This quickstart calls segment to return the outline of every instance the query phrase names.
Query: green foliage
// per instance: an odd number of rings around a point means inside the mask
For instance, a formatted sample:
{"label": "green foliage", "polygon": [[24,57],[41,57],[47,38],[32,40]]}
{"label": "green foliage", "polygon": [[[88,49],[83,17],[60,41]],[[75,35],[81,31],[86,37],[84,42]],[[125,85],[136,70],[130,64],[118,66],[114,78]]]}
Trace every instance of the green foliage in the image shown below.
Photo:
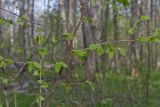
{"label": "green foliage", "polygon": [[95,6],[97,2],[97,0],[91,0],[92,4]]}
{"label": "green foliage", "polygon": [[72,88],[72,86],[70,84],[66,83],[62,82],[64,83],[61,83],[61,85],[65,90],[68,94],[69,92]]}
{"label": "green foliage", "polygon": [[62,62],[57,62],[55,65],[55,72],[58,73],[62,70],[60,69],[66,68],[69,66],[64,62],[60,61]]}
{"label": "green foliage", "polygon": [[103,55],[104,54],[104,50],[102,46],[99,44],[91,44],[89,47],[90,50],[96,50],[97,54],[99,55]]}
{"label": "green foliage", "polygon": [[112,2],[113,9],[116,11],[118,11],[118,8],[116,4]]}
{"label": "green foliage", "polygon": [[93,92],[95,92],[95,88],[94,84],[90,81],[86,80],[88,81],[85,81],[85,84],[89,86]]}
{"label": "green foliage", "polygon": [[42,48],[38,49],[38,51],[39,55],[44,56],[48,54],[49,52],[47,48]]}
{"label": "green foliage", "polygon": [[41,87],[45,89],[46,88],[48,88],[48,83],[46,83],[46,82],[42,80],[40,80],[36,81],[40,84],[39,85],[43,86]]}
{"label": "green foliage", "polygon": [[39,104],[41,102],[39,101],[44,101],[46,99],[42,96],[37,96],[36,99],[36,103]]}
{"label": "green foliage", "polygon": [[160,43],[160,36],[151,36],[147,37],[139,37],[135,40],[137,41],[140,42],[149,43],[149,42],[156,43]]}
{"label": "green foliage", "polygon": [[23,24],[24,26],[24,21],[20,18],[17,18],[17,23],[22,26]]}
{"label": "green foliage", "polygon": [[40,74],[38,73],[42,71],[40,71],[42,67],[38,62],[30,61],[28,61],[27,64],[28,64],[28,68],[29,72],[33,72],[34,77],[35,76],[38,76]]}
{"label": "green foliage", "polygon": [[22,26],[25,24],[25,20],[29,19],[28,18],[28,17],[24,15],[22,16],[17,18],[17,23]]}
{"label": "green foliage", "polygon": [[79,58],[83,59],[84,58],[87,56],[87,51],[85,50],[73,50],[72,53]]}
{"label": "green foliage", "polygon": [[133,35],[137,33],[138,27],[140,23],[140,21],[138,19],[135,24],[134,23],[133,27],[128,30],[128,33],[131,35]]}
{"label": "green foliage", "polygon": [[73,36],[74,36],[72,32],[68,32],[63,34],[66,40],[73,40]]}
{"label": "green foliage", "polygon": [[9,59],[6,59],[1,56],[0,57],[0,67],[6,68],[5,67],[8,65],[13,64],[14,61]]}
{"label": "green foliage", "polygon": [[129,1],[127,0],[117,0],[117,2],[123,4],[124,8],[125,7],[129,5]]}
{"label": "green foliage", "polygon": [[148,16],[141,16],[141,21],[145,21],[150,20],[150,17]]}
{"label": "green foliage", "polygon": [[94,21],[93,20],[90,16],[85,16],[84,15],[83,20],[86,24],[90,24]]}
{"label": "green foliage", "polygon": [[113,58],[115,53],[115,46],[114,46],[110,44],[109,43],[106,47],[106,52],[105,50],[106,54],[110,57],[108,58]]}
{"label": "green foliage", "polygon": [[37,35],[35,39],[35,42],[38,44],[45,44],[47,41],[47,37],[43,35]]}
{"label": "green foliage", "polygon": [[7,19],[0,17],[0,25],[12,25],[13,23],[14,22],[10,19]]}
{"label": "green foliage", "polygon": [[118,48],[119,51],[122,56],[126,56],[127,54],[127,53],[126,49],[121,47],[122,48]]}

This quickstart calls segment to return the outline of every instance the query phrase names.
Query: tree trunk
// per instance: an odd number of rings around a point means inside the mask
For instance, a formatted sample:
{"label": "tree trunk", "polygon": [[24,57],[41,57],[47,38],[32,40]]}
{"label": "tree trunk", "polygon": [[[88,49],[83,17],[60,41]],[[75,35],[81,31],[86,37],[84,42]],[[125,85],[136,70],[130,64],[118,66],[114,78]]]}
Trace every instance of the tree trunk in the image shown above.
{"label": "tree trunk", "polygon": [[[113,29],[114,35],[114,39],[116,42],[119,38],[118,24],[117,19],[117,14],[118,14],[116,10],[114,10],[113,13],[113,24],[114,28]],[[117,52],[115,52],[115,59],[114,57],[116,71],[119,72],[120,71],[119,68],[119,53]],[[113,2],[116,6],[116,1],[115,0]]]}
{"label": "tree trunk", "polygon": [[[0,41],[2,38],[2,26],[0,24]],[[2,8],[2,0],[0,0],[0,8]],[[2,11],[0,9],[0,17],[2,17]]]}
{"label": "tree trunk", "polygon": [[[101,22],[101,27],[102,25],[101,29],[102,27],[101,37],[101,41],[104,42],[108,41],[109,27],[108,28],[109,22],[109,11],[110,7],[109,9],[109,4],[108,2],[105,8],[102,8],[102,12],[101,15],[102,13]],[[107,58],[105,53],[104,56],[103,54],[101,58],[102,60],[102,67],[101,67],[103,71],[107,68]],[[102,1],[102,4],[101,5],[105,2],[105,1],[106,0]]]}
{"label": "tree trunk", "polygon": [[[91,52],[87,58],[85,63],[86,75],[87,79],[93,79],[96,69],[95,56],[95,52]],[[90,47],[89,46],[89,45],[94,43],[94,38],[92,34],[92,30],[91,26],[92,27],[90,23],[85,23],[85,21],[83,21],[82,26],[83,35],[84,43],[84,48]],[[82,4],[81,13],[82,17],[91,17],[89,11],[90,11],[89,8],[90,10],[89,4],[89,0],[81,0],[81,6]]]}
{"label": "tree trunk", "polygon": [[[137,7],[138,3],[137,5],[137,0],[131,0],[131,27],[132,27],[137,23],[138,19],[138,12],[139,12]],[[137,69],[137,63],[138,61],[137,56],[136,52],[137,54],[136,49],[136,42],[131,42],[131,54],[130,65],[131,69]],[[130,35],[131,37],[130,36],[131,40],[135,40],[136,38],[136,36],[137,32],[134,32],[134,34]]]}
{"label": "tree trunk", "polygon": [[[21,24],[23,25],[19,25],[19,32],[20,40],[20,44],[19,44],[22,49],[23,49],[25,57],[27,55],[26,52],[26,46],[25,33],[25,24]],[[19,7],[20,15],[21,17],[25,15],[25,8],[24,10],[25,6],[25,0],[21,0],[19,3]]]}

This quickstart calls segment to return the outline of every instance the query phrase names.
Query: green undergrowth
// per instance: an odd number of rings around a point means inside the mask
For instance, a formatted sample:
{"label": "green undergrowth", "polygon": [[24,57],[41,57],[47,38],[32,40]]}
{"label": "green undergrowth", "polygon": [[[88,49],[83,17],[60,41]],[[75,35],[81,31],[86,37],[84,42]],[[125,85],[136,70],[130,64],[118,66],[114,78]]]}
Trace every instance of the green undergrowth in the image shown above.
{"label": "green undergrowth", "polygon": [[[145,100],[145,96],[144,94],[147,70],[144,69],[139,71],[139,73],[138,77],[135,77],[131,76],[131,71],[122,71],[119,73],[114,72],[116,71],[109,70],[105,72],[101,73],[101,72],[96,73],[96,81],[93,82],[93,86],[92,89],[89,85],[85,85],[79,84],[75,85],[59,83],[56,87],[54,91],[54,97],[49,100],[52,100],[51,107],[94,107],[92,106],[101,107],[158,107],[160,104],[159,100],[160,98],[160,71],[156,70],[151,70],[150,74],[149,85],[148,106],[146,106]],[[17,107],[38,107],[36,101],[36,96],[33,95],[17,94],[16,93]],[[9,98],[10,100],[10,107],[14,107],[14,97],[13,95]],[[0,101],[3,106],[1,107],[4,107],[4,101],[5,97],[1,92]],[[76,80],[74,81],[80,81],[80,77],[79,79],[76,78],[78,74],[74,74]],[[81,73],[81,77],[83,77],[82,75]],[[79,73],[78,70],[77,73]]]}

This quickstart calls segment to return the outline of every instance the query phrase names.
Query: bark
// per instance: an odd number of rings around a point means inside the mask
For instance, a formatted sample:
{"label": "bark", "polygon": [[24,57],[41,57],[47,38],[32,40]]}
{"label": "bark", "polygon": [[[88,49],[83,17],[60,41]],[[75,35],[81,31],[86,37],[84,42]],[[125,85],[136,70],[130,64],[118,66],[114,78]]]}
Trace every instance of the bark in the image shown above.
{"label": "bark", "polygon": [[[0,43],[1,43],[3,38],[2,37],[2,26],[0,24]],[[0,0],[0,8],[2,8],[2,0]],[[2,17],[2,11],[0,9],[0,17]],[[0,54],[4,53],[3,52],[2,48],[1,50],[0,48]]]}
{"label": "bark", "polygon": [[[102,30],[101,33],[101,41],[104,42],[108,41],[109,27],[108,28],[109,22],[109,8],[110,10],[109,5],[108,2],[105,8],[102,8],[102,12],[101,15],[102,13],[101,19],[102,23],[101,21],[101,27],[102,25],[101,30]],[[103,54],[101,58],[102,60],[102,68],[101,66],[102,70],[105,70],[107,67],[107,58],[105,53],[104,56]],[[102,5],[104,2],[106,1],[102,1]]]}
{"label": "bark", "polygon": [[[119,38],[118,25],[117,18],[117,14],[118,14],[116,10],[114,10],[113,13],[113,22],[114,30],[113,28],[114,35],[114,39],[116,42]],[[117,52],[115,52],[115,60],[114,58],[115,62],[115,67],[117,72],[121,71],[119,69],[119,53]],[[116,1],[114,0],[114,4],[116,5]]]}
{"label": "bark", "polygon": [[[147,64],[148,68],[146,76],[145,87],[145,94],[144,92],[145,96],[144,95],[145,99],[145,105],[148,106],[149,100],[149,84],[150,78],[151,64],[151,45],[152,44],[148,43],[147,48],[148,52],[146,53],[148,53],[147,58],[148,56],[147,60]],[[150,16],[151,18],[152,12],[151,10],[150,10],[152,6],[152,0],[147,0],[146,5],[147,7],[146,12],[147,16]],[[148,19],[147,24],[147,36],[150,36],[150,22]]]}
{"label": "bark", "polygon": [[[74,19],[75,11],[74,6],[76,1],[74,0],[60,0],[61,14],[62,19],[63,23],[63,33],[73,33],[74,27],[75,24],[73,23],[75,22]],[[73,46],[73,40],[66,40],[64,41],[65,49],[66,49],[65,52],[65,61],[67,62],[68,68],[67,76],[67,80],[71,80],[72,76],[73,60],[72,52]]]}
{"label": "bark", "polygon": [[[73,34],[74,24],[74,16],[75,12],[74,9],[74,5],[76,1],[77,0],[68,0],[66,9],[67,11],[66,16],[67,14],[67,32],[72,32]],[[73,62],[72,50],[73,48],[73,40],[68,40],[70,41],[66,41],[66,60],[68,65],[68,69],[67,78],[69,80],[71,80],[72,76]]]}
{"label": "bark", "polygon": [[[100,0],[95,3],[97,4],[91,4],[91,8],[92,12],[91,10],[92,14],[91,12],[92,16],[92,19],[93,21],[91,25],[93,38],[94,38],[95,43],[101,43],[101,19],[100,21],[101,17],[101,1]],[[101,65],[100,67],[101,63],[101,57],[97,55],[97,52],[96,54],[95,60],[96,66],[96,71],[100,71],[101,69]]]}
{"label": "bark", "polygon": [[[131,69],[137,69],[137,65],[138,63],[137,64],[138,60],[137,56],[136,52],[137,54],[136,50],[137,52],[136,45],[137,45],[136,42],[131,42],[131,50],[132,54],[131,52],[130,66]],[[131,26],[132,28],[137,21],[138,19],[138,12],[139,12],[137,7],[138,3],[137,5],[137,0],[131,0]],[[131,40],[135,40],[136,38],[137,33],[136,31],[133,35],[130,35],[131,37],[130,36]]]}
{"label": "bark", "polygon": [[[26,50],[26,46],[25,33],[25,24],[21,25],[19,25],[19,30],[20,42],[20,46],[24,51],[24,55],[26,56],[27,55]],[[25,4],[25,0],[21,0],[19,3],[19,7],[20,15],[21,17],[25,15],[25,8],[24,10]]]}
{"label": "bark", "polygon": [[[31,16],[31,21],[35,22],[34,21],[34,10],[35,0],[30,0],[32,1],[31,6],[31,15],[30,18]],[[31,43],[32,41],[31,45],[34,44],[34,30],[35,28],[33,23],[32,22],[31,29]]]}
{"label": "bark", "polygon": [[[87,58],[85,64],[86,75],[87,79],[93,79],[96,69],[95,57],[95,53],[93,52],[91,52]],[[83,20],[82,27],[83,37],[84,41],[83,39],[84,43],[84,48],[90,47],[89,46],[89,45],[94,43],[94,38],[92,34],[92,28],[91,24],[87,23],[86,24]],[[82,17],[91,17],[89,11],[90,13],[89,0],[81,0],[81,6],[82,4],[81,13]]]}

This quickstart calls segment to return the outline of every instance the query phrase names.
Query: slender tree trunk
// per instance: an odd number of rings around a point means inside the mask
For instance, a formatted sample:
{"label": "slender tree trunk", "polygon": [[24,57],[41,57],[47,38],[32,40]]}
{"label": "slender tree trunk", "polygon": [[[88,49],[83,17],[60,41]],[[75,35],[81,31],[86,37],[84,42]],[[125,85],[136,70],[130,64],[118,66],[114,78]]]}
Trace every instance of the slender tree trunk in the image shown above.
{"label": "slender tree trunk", "polygon": [[[108,24],[109,26],[109,12],[110,8],[109,7],[109,3],[107,3],[105,8],[102,8],[102,14],[101,12],[102,16],[101,21],[101,27],[102,25],[101,29],[102,27],[101,40],[102,42],[106,42],[108,39],[109,29]],[[104,56],[103,54],[101,60],[102,58],[102,67],[101,67],[103,71],[106,69],[108,64],[107,63],[107,58],[105,53]],[[103,0],[101,5],[106,1],[104,0],[104,2]]]}
{"label": "slender tree trunk", "polygon": [[[91,9],[92,19],[93,21],[91,25],[92,30],[92,34],[94,38],[95,43],[101,43],[101,19],[100,21],[101,17],[101,1],[100,0],[96,2],[96,4],[91,3],[93,4],[91,4]],[[100,67],[101,63],[101,57],[97,55],[97,52],[96,55],[95,59],[96,67],[96,71],[101,71],[101,65]]]}
{"label": "slender tree trunk", "polygon": [[[150,77],[151,63],[151,45],[149,42],[147,46],[148,52],[148,59],[147,64],[148,68],[146,76],[145,91],[145,106],[148,106],[149,100],[149,85]],[[146,12],[148,17],[149,15],[151,18],[152,11],[151,13],[151,9],[150,11],[151,7],[152,3],[151,4],[152,0],[147,0],[147,4],[146,2],[147,7]],[[148,19],[147,24],[147,36],[150,36],[150,22]]]}
{"label": "slender tree trunk", "polygon": [[[86,75],[87,79],[93,79],[96,69],[95,57],[95,53],[93,52],[91,52],[87,58],[86,62],[85,63]],[[87,23],[84,22],[86,21],[83,21],[82,26],[83,35],[84,43],[84,48],[90,47],[89,46],[89,45],[94,43],[94,38],[92,34],[92,31],[91,24]],[[81,13],[82,17],[91,17],[89,13],[89,8],[90,10],[89,4],[89,0],[81,0],[81,6],[82,4]]]}
{"label": "slender tree trunk", "polygon": [[[19,25],[19,30],[20,42],[20,46],[23,50],[24,48],[24,53],[26,57],[27,53],[26,55],[26,46],[25,33],[25,24],[21,25]],[[25,6],[25,0],[21,0],[19,3],[19,7],[20,15],[21,17],[25,15],[25,8],[24,10]]]}
{"label": "slender tree trunk", "polygon": [[[32,1],[31,4],[31,15],[30,18],[31,16],[31,21],[35,22],[34,21],[34,10],[35,0],[30,0]],[[33,23],[32,22],[31,29],[31,45],[35,44],[34,43],[34,34],[35,30],[34,32],[35,28]]]}
{"label": "slender tree trunk", "polygon": [[[0,24],[0,43],[1,43],[3,38],[2,35],[2,26]],[[0,8],[2,8],[2,0],[0,0]],[[0,17],[2,17],[2,11],[0,9]],[[1,55],[3,51],[0,49],[0,53]]]}
{"label": "slender tree trunk", "polygon": [[[68,2],[66,4],[67,7],[66,8],[67,12],[66,10],[67,22],[67,32],[69,32],[73,33],[74,25],[75,25],[74,22],[74,18],[75,10],[74,12],[75,8],[74,10],[74,5],[76,1],[77,0],[68,0]],[[68,40],[70,41],[66,41],[66,60],[68,65],[68,69],[67,78],[69,80],[71,80],[72,76],[73,62],[72,50],[73,48],[73,40]]]}
{"label": "slender tree trunk", "polygon": [[[136,70],[137,68],[137,63],[138,65],[137,61],[138,62],[137,54],[136,50],[137,52],[136,46],[136,42],[131,42],[131,53],[130,66],[132,71]],[[131,0],[131,27],[133,27],[137,22],[138,24],[137,20],[138,22],[138,12],[139,12],[137,7],[138,3],[137,5],[137,0]],[[137,32],[133,33],[135,34],[130,35],[131,37],[130,36],[131,40],[135,40],[136,38]],[[139,24],[135,25],[138,26],[138,25]]]}
{"label": "slender tree trunk", "polygon": [[[0,41],[2,38],[2,28],[0,24]],[[0,0],[0,8],[2,8],[2,0]],[[2,11],[0,9],[0,17],[2,17]]]}
{"label": "slender tree trunk", "polygon": [[[119,33],[118,28],[117,16],[117,12],[115,9],[113,12],[113,22],[114,30],[113,28],[114,35],[114,39],[116,42],[119,38],[119,36],[118,31]],[[119,66],[119,53],[117,52],[115,52],[115,63],[116,71],[119,72],[120,71]],[[114,0],[114,4],[116,5],[116,1]]]}

